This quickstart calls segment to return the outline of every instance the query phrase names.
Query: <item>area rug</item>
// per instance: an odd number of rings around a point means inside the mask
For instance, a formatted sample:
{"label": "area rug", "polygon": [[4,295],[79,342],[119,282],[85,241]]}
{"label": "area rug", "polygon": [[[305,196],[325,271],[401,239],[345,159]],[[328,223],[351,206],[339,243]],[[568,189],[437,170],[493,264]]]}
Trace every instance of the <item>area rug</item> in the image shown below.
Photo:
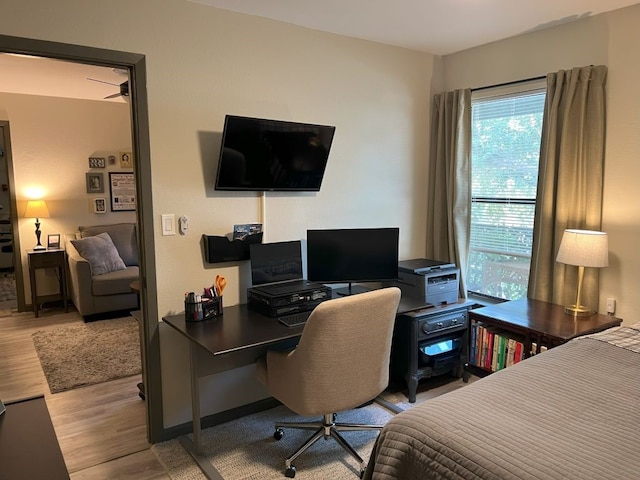
{"label": "area rug", "polygon": [[[283,406],[274,408],[203,430],[202,435],[203,452],[225,480],[265,480],[285,478],[284,459],[291,454],[310,436],[312,432],[286,428],[284,438],[277,442],[273,437],[275,421],[301,421],[299,417]],[[358,478],[359,470],[355,460],[349,455],[333,440],[320,440],[295,461],[297,480],[353,480]],[[165,468],[171,480],[201,480],[206,478],[177,438],[153,445],[151,450]],[[406,390],[390,389],[380,395],[383,404],[388,403],[396,410],[406,410],[422,402],[473,383],[479,378],[472,376],[467,384],[460,379],[441,378],[419,385],[416,404],[407,402]],[[385,424],[395,413],[382,405],[374,403],[368,406],[339,414],[338,421],[345,422]],[[341,432],[346,440],[351,444],[366,462],[379,432],[373,431]]]}
{"label": "area rug", "polygon": [[141,372],[140,344],[138,323],[132,316],[53,328],[34,332],[32,338],[51,392],[55,393],[135,375]]}
{"label": "area rug", "polygon": [[[291,454],[314,433],[308,430],[285,429],[285,437],[278,441],[273,438],[275,421],[306,421],[283,406],[278,407],[203,430],[202,435],[202,451],[224,479],[255,480],[284,479],[284,462],[286,457]],[[354,458],[345,452],[333,439],[319,441],[294,461],[297,479],[328,480],[353,480],[359,476],[359,466]],[[153,445],[152,450],[172,480],[198,480],[206,478],[177,439]],[[339,422],[371,424],[384,424],[393,416],[392,412],[377,404],[367,406],[337,415]],[[340,433],[366,461],[369,457],[378,431],[350,431]]]}

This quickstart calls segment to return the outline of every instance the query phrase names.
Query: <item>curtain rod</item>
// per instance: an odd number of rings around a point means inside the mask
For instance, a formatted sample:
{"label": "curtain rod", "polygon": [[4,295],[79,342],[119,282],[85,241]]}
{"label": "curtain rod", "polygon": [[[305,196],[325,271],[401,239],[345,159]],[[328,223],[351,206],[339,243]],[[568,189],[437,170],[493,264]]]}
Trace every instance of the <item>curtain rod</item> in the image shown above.
{"label": "curtain rod", "polygon": [[546,79],[546,75],[535,77],[525,79],[508,82],[487,86],[474,88],[471,89],[472,92],[477,91],[493,88],[503,87],[523,83],[542,80]]}

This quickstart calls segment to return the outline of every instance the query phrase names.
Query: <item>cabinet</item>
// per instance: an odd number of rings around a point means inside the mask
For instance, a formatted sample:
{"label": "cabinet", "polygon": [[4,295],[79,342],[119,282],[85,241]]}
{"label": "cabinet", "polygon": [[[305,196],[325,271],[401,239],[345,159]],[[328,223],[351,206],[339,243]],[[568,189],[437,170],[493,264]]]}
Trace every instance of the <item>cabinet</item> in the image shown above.
{"label": "cabinet", "polygon": [[390,367],[391,376],[406,381],[408,389],[408,398],[411,403],[416,402],[416,393],[420,380],[438,375],[449,374],[461,377],[468,355],[468,312],[474,302],[460,300],[456,303],[451,305],[431,307],[403,313],[397,316],[393,336]]}
{"label": "cabinet", "polygon": [[[466,370],[479,375],[484,375],[508,366],[539,352],[543,349],[552,348],[579,336],[598,332],[621,324],[622,320],[612,316],[596,314],[576,317],[564,313],[564,306],[524,298],[472,310],[469,314],[471,332],[469,349],[471,353]],[[500,337],[514,340],[515,344],[520,343],[521,354],[516,354],[515,362],[510,357],[507,344],[500,355],[500,347],[505,342],[496,344],[495,339]],[[477,335],[482,329],[489,334],[484,345],[482,336]],[[487,354],[482,356],[482,350]]]}
{"label": "cabinet", "polygon": [[[37,319],[39,315],[39,305],[44,302],[61,300],[65,308],[65,312],[68,312],[68,299],[66,273],[66,254],[65,250],[59,249],[53,250],[33,250],[27,252],[28,256],[29,275],[30,279],[31,297],[34,313]],[[55,294],[43,295],[39,295],[37,290],[36,271],[39,269],[48,269],[46,268],[55,269],[59,284],[59,292]]]}

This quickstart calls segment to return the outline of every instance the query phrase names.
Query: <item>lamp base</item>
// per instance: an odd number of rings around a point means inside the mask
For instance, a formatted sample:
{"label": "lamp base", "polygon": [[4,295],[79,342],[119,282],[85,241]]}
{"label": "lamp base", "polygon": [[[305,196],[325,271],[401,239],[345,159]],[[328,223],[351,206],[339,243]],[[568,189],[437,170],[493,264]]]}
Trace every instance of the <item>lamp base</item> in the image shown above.
{"label": "lamp base", "polygon": [[37,246],[33,247],[33,251],[47,250],[46,249],[46,247],[42,245],[35,245]]}
{"label": "lamp base", "polygon": [[570,305],[564,307],[564,313],[569,315],[576,316],[588,316],[597,312],[589,308],[582,305]]}

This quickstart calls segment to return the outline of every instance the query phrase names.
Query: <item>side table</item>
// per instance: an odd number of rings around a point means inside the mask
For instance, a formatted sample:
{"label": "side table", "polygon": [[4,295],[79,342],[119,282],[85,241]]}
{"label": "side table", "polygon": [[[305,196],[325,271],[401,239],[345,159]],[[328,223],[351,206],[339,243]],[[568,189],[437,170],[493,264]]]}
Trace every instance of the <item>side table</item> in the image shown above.
{"label": "side table", "polygon": [[[44,302],[62,300],[66,312],[68,312],[68,298],[66,274],[66,252],[62,249],[49,249],[45,250],[31,250],[27,252],[31,292],[31,298],[35,316],[37,319],[39,315],[39,305]],[[57,270],[57,275],[59,283],[59,293],[44,295],[38,295],[37,289],[36,274],[37,269],[53,268]]]}
{"label": "side table", "polygon": [[[622,320],[616,317],[597,314],[576,317],[565,313],[563,306],[525,298],[476,309],[469,312],[471,325],[478,322],[500,331],[517,336],[521,341],[523,345],[524,358],[540,352],[542,347],[552,348],[562,344],[576,337],[601,331],[621,324]],[[486,369],[472,365],[466,365],[467,369],[475,369],[473,373],[491,373]],[[535,343],[535,351],[531,348]]]}

